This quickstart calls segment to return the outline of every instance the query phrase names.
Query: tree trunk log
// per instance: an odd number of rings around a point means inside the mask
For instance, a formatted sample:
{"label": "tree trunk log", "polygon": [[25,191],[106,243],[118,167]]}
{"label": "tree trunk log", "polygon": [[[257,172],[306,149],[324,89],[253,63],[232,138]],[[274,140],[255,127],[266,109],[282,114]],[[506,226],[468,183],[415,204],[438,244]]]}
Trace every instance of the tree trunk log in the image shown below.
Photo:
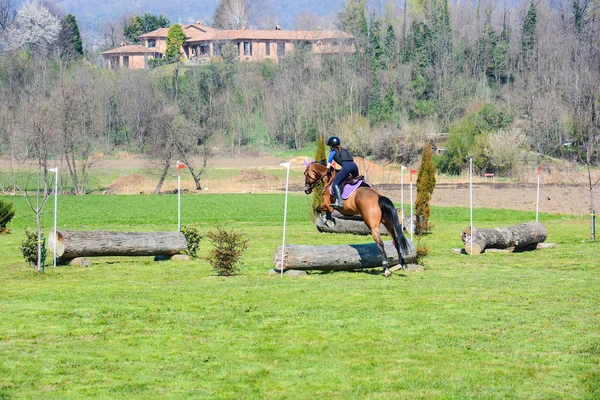
{"label": "tree trunk log", "polygon": [[546,228],[540,222],[530,222],[523,224],[515,225],[507,228],[481,229],[474,228],[474,233],[472,236],[470,227],[463,229],[461,236],[464,244],[465,250],[468,254],[480,254],[486,249],[501,249],[514,248],[515,251],[520,251],[537,248],[537,244],[546,240],[548,233]]}
{"label": "tree trunk log", "polygon": [[[312,246],[306,245],[285,245],[285,259],[284,270],[327,270],[346,271],[367,268],[376,268],[382,266],[382,258],[375,242],[367,244],[349,245]],[[385,241],[384,244],[390,266],[398,265],[398,254],[391,241]],[[402,253],[406,264],[416,262],[416,250],[414,244],[409,240],[409,247],[407,253]],[[273,256],[273,261],[276,269],[281,270],[281,245],[276,250]]]}
{"label": "tree trunk log", "polygon": [[[349,216],[342,214],[336,210],[331,215],[335,224],[331,227],[327,225],[327,220],[318,217],[315,224],[318,231],[324,233],[343,233],[361,235],[370,235],[370,231],[362,219],[361,215],[355,215]],[[381,235],[388,235],[387,229],[382,223],[380,226],[380,231]],[[401,209],[397,210],[400,219]]]}
{"label": "tree trunk log", "polygon": [[[99,231],[57,231],[56,254],[57,258],[67,258],[101,256],[149,256],[178,254],[187,249],[187,243],[184,235],[179,232],[121,232]],[[48,247],[50,251],[54,251],[54,236],[52,231],[49,235]]]}

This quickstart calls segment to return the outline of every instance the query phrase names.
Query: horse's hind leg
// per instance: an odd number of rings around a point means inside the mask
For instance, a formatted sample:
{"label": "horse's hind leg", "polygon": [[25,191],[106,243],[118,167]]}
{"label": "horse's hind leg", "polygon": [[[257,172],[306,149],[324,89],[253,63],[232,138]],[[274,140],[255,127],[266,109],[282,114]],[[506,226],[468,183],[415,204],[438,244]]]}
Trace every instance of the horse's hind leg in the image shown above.
{"label": "horse's hind leg", "polygon": [[392,223],[385,220],[384,225],[387,230],[389,235],[392,239],[393,244],[397,251],[398,255],[398,261],[403,271],[406,271],[406,264],[404,259],[401,253],[400,246],[397,239],[397,235],[395,231],[395,229]]}
{"label": "horse's hind leg", "polygon": [[373,238],[376,243],[382,258],[382,263],[384,274],[387,278],[392,274],[389,270],[389,264],[385,250],[383,241],[381,239],[380,230],[378,226],[371,229],[371,233]]}

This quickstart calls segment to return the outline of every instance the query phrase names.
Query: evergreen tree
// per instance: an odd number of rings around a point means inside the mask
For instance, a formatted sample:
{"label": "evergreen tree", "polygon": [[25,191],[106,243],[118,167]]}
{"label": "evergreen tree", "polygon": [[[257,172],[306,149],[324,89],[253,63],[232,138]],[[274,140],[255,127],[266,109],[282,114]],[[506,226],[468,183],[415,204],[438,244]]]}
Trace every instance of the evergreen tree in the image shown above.
{"label": "evergreen tree", "polygon": [[430,205],[429,205],[436,182],[435,175],[435,169],[432,156],[432,146],[428,144],[423,148],[422,161],[419,169],[417,181],[417,195],[415,203],[415,213],[416,221],[415,232],[418,236],[430,230],[431,227],[428,223],[430,215]]}
{"label": "evergreen tree", "polygon": [[170,21],[163,15],[155,15],[146,13],[142,16],[137,15],[130,19],[129,23],[124,28],[125,37],[128,39],[130,43],[139,43],[139,35],[153,31],[160,28],[165,28],[170,25]]}
{"label": "evergreen tree", "polygon": [[530,65],[535,43],[535,31],[537,20],[537,12],[534,3],[532,2],[529,7],[527,11],[523,25],[522,40],[522,58],[525,65],[527,67]]}
{"label": "evergreen tree", "polygon": [[[317,146],[314,157],[316,161],[326,160],[327,156],[326,151],[326,145],[324,136],[320,133],[317,138]],[[323,200],[323,183],[319,182],[313,189],[312,198],[312,213],[320,205]]]}
{"label": "evergreen tree", "polygon": [[61,30],[58,42],[62,56],[71,59],[76,58],[83,55],[83,49],[81,36],[75,16],[69,13],[61,22]]}
{"label": "evergreen tree", "polygon": [[180,54],[181,46],[185,43],[186,37],[183,27],[179,24],[174,24],[169,28],[166,40],[167,47],[165,52],[165,56],[168,61],[172,62],[177,61]]}

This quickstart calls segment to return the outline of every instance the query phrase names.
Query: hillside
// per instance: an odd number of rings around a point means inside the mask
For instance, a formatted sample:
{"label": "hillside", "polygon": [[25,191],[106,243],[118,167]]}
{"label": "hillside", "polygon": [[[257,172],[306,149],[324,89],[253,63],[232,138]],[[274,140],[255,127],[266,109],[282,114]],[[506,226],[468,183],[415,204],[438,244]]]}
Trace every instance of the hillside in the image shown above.
{"label": "hillside", "polygon": [[[164,15],[174,22],[194,22],[198,20],[206,23],[210,22],[219,0],[205,0],[201,2],[191,2],[187,0],[173,0],[168,2],[156,0],[131,0],[113,1],[91,0],[52,0],[63,12],[75,15],[79,23],[88,30],[95,31],[105,22],[118,19],[125,14],[145,12]],[[269,20],[279,24],[286,29],[293,29],[295,17],[303,13],[312,13],[318,15],[335,17],[336,13],[341,10],[346,2],[345,0],[334,0],[326,2],[315,0],[302,0],[290,1],[264,0],[266,5],[261,13]]]}

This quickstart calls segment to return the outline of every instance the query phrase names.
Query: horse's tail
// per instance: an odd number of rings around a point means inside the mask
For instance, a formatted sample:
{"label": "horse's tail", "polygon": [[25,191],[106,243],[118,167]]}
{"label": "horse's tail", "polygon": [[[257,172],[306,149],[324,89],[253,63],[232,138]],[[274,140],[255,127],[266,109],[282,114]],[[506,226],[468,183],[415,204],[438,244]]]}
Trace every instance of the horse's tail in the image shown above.
{"label": "horse's tail", "polygon": [[408,251],[408,242],[403,233],[402,227],[399,221],[397,211],[394,205],[390,199],[384,196],[379,196],[379,206],[382,212],[383,219],[387,220],[392,222],[394,229],[395,237],[395,241],[402,251],[405,255]]}

